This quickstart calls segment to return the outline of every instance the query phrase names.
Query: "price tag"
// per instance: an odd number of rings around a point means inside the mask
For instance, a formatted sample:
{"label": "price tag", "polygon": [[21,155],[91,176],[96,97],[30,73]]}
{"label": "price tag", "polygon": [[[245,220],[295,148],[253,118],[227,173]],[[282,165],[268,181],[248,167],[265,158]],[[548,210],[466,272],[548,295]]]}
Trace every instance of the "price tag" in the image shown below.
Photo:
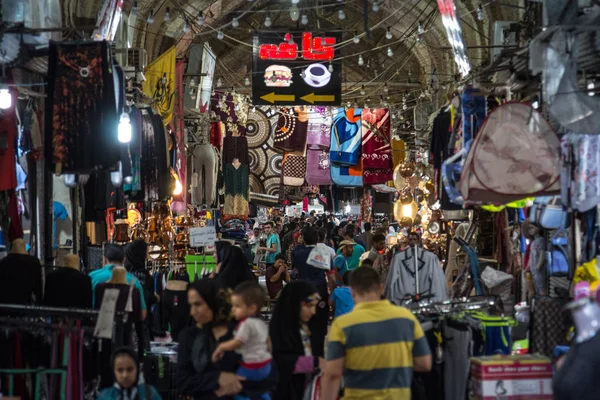
{"label": "price tag", "polygon": [[216,231],[214,226],[207,226],[203,227],[197,227],[189,229],[189,233],[190,247],[196,247],[213,246],[217,240]]}
{"label": "price tag", "polygon": [[117,300],[120,293],[118,289],[106,289],[104,293],[96,325],[94,331],[94,337],[107,339],[111,339],[113,335],[113,324],[115,313]]}

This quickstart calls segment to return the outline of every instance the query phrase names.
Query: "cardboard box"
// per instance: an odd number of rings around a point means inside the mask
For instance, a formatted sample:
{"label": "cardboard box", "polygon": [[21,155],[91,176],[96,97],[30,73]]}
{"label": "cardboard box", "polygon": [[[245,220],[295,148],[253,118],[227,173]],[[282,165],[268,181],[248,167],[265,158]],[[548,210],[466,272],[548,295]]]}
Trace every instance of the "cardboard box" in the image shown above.
{"label": "cardboard box", "polygon": [[552,383],[552,366],[549,358],[537,355],[515,355],[513,356],[490,356],[471,358],[471,366],[473,395],[472,400],[553,400]]}

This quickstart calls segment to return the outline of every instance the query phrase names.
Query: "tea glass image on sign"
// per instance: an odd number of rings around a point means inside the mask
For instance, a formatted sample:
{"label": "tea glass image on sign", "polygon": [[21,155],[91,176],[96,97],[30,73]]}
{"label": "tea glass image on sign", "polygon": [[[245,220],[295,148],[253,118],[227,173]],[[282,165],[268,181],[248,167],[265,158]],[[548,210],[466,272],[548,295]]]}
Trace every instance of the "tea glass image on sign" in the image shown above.
{"label": "tea glass image on sign", "polygon": [[331,78],[331,74],[328,69],[323,64],[315,63],[310,65],[306,68],[305,73],[303,78],[306,84],[312,87],[319,88],[326,86],[330,82]]}
{"label": "tea glass image on sign", "polygon": [[286,66],[278,65],[271,65],[266,68],[264,76],[265,82],[266,87],[289,87],[292,83],[292,73],[290,68]]}

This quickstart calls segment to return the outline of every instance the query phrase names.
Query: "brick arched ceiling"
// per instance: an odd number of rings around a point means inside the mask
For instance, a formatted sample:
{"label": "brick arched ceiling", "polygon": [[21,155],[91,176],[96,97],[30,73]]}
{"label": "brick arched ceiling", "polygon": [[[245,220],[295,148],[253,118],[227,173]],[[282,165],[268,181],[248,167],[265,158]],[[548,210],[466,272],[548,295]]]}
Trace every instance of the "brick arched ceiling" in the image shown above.
{"label": "brick arched ceiling", "polygon": [[[252,64],[252,32],[263,29],[267,10],[272,20],[272,29],[344,30],[343,39],[350,41],[336,52],[336,56],[343,56],[344,81],[348,82],[345,91],[348,100],[359,96],[359,85],[366,83],[367,96],[376,99],[381,95],[383,82],[396,82],[389,94],[396,97],[420,85],[420,89],[427,89],[430,73],[435,70],[441,83],[452,83],[457,71],[435,0],[379,0],[381,10],[376,13],[371,10],[373,0],[347,0],[342,3],[332,0],[301,0],[298,6],[306,12],[309,19],[308,25],[304,26],[292,21],[289,15],[290,0],[170,0],[138,0],[138,18],[134,31],[134,46],[146,48],[150,61],[172,45],[177,45],[179,55],[183,56],[191,42],[208,42],[218,57],[217,76],[222,77],[226,85],[243,90],[244,78],[250,75]],[[476,69],[489,63],[489,48],[494,21],[519,21],[525,0],[455,0],[472,67]],[[78,23],[94,21],[101,1],[63,0],[66,20]],[[356,45],[351,40],[355,32],[364,33],[364,13],[365,1],[368,9],[368,24],[373,30]],[[421,42],[417,44],[416,33],[420,21],[426,31]],[[480,4],[484,8],[484,21],[477,20],[477,9]],[[219,41],[213,28],[221,27],[226,37]],[[201,10],[206,23],[202,26],[197,25],[195,20]],[[346,20],[338,20],[338,9],[343,4]],[[151,9],[154,13],[154,24],[147,24],[146,18]],[[170,10],[171,18],[167,23],[162,20],[167,6]],[[233,17],[239,17],[240,26],[234,29],[230,23]],[[365,65],[359,67],[357,54],[363,52]],[[388,25],[392,31],[394,38],[387,41],[385,35]],[[191,25],[192,31],[188,33],[183,32],[185,20]],[[134,0],[125,0],[125,9],[130,10]],[[389,42],[394,54],[391,58],[386,55]]]}

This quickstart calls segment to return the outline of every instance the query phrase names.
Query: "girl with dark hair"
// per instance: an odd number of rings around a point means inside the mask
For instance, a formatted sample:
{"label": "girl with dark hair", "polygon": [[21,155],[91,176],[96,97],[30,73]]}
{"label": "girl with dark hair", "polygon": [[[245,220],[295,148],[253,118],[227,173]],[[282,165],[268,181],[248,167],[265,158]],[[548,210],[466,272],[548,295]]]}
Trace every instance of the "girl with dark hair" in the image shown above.
{"label": "girl with dark hair", "polygon": [[230,245],[222,248],[219,252],[217,269],[215,279],[218,281],[222,288],[233,289],[239,284],[245,281],[252,280],[257,280],[250,269],[247,259],[242,249],[237,246]]}
{"label": "girl with dark hair", "polygon": [[154,387],[145,384],[141,373],[140,364],[136,352],[132,349],[124,347],[116,350],[113,354],[111,360],[111,366],[114,376],[114,386],[101,391],[97,400],[163,400]]}
{"label": "girl with dark hair", "polygon": [[272,400],[295,400],[303,398],[304,390],[314,374],[324,365],[324,359],[312,355],[311,335],[308,326],[308,321],[316,314],[316,306],[321,300],[316,288],[308,281],[293,281],[284,287],[276,304],[270,324],[270,336],[272,344],[273,358],[279,369],[279,382]]}
{"label": "girl with dark hair", "polygon": [[176,385],[180,393],[196,399],[208,400],[221,399],[230,400],[243,390],[251,398],[257,397],[273,388],[276,382],[277,371],[274,367],[270,378],[264,381],[245,381],[241,378],[236,376],[235,372],[239,365],[240,357],[235,351],[225,352],[222,358],[215,363],[211,363],[211,357],[218,345],[232,339],[235,323],[231,318],[230,291],[222,288],[217,279],[202,279],[191,283],[188,287],[188,300],[190,307],[190,314],[195,322],[195,326],[189,327],[179,335],[178,361],[176,380]]}

